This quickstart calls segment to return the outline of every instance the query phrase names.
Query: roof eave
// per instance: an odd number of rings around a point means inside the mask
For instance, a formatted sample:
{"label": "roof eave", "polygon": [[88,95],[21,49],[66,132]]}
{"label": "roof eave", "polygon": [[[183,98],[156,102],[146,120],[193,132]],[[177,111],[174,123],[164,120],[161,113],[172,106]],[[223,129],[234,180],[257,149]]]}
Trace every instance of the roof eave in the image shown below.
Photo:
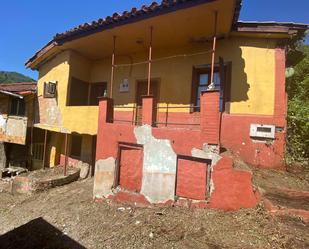
{"label": "roof eave", "polygon": [[309,25],[307,24],[288,22],[257,22],[247,21],[249,22],[238,21],[234,29],[234,31],[245,32],[261,32],[282,33],[287,33],[295,31],[304,32],[308,30]]}
{"label": "roof eave", "polygon": [[[217,1],[215,0],[183,0],[179,1],[163,0],[160,5],[155,2],[148,6],[142,6],[139,10],[135,8],[132,8],[131,13],[127,11],[123,12],[121,16],[117,13],[113,13],[112,17],[109,16],[104,19],[106,20],[100,19],[96,22],[92,22],[91,24],[86,23],[75,28],[71,30],[61,34],[57,34],[50,42],[41,49],[34,54],[25,64],[26,68],[37,69],[37,59],[41,57],[54,48],[61,45],[66,42],[69,41],[86,36],[108,29],[115,28],[113,27],[124,25],[142,20],[162,15],[182,9],[188,8],[202,4]],[[232,23],[233,28],[239,17],[241,6],[242,0],[235,0],[235,4],[234,17]]]}
{"label": "roof eave", "polygon": [[30,68],[35,69],[32,66],[33,64],[36,60],[44,55],[52,49],[58,46],[58,43],[54,40],[50,40],[45,46],[39,50],[29,59],[28,60],[25,64],[26,68]]}

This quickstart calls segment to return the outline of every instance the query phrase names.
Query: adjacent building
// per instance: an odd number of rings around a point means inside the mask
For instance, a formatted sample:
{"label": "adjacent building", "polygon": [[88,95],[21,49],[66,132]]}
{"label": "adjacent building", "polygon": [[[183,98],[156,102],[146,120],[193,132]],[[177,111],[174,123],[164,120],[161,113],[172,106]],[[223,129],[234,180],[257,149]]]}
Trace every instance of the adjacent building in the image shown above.
{"label": "adjacent building", "polygon": [[25,66],[39,71],[38,89],[39,121],[35,125],[36,129],[44,131],[46,147],[43,164],[49,166],[68,164],[75,165],[80,161],[96,165],[94,195],[98,197],[117,197],[127,200],[149,203],[166,203],[181,198],[201,201],[215,207],[231,208],[248,207],[256,204],[257,198],[251,183],[250,172],[236,170],[222,152],[228,150],[248,163],[257,167],[283,169],[284,165],[287,97],[285,90],[285,76],[286,44],[290,39],[303,36],[308,27],[303,24],[267,22],[242,22],[238,21],[241,4],[241,0],[210,0],[172,1],[164,0],[161,4],[155,3],[101,19],[84,24],[56,36],[27,62]]}
{"label": "adjacent building", "polygon": [[0,84],[0,159],[0,169],[10,166],[17,166],[31,169],[32,162],[31,155],[32,125],[33,127],[35,112],[36,90],[37,82],[31,82],[29,83],[20,83]]}

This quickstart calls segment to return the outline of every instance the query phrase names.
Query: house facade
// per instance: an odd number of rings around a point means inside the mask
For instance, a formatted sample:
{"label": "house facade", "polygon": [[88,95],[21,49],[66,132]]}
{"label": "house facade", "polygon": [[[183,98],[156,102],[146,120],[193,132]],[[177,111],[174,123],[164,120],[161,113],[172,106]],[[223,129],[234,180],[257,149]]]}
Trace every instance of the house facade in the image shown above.
{"label": "house facade", "polygon": [[95,166],[95,177],[94,196],[148,203],[166,203],[181,199],[198,200],[197,204],[230,209],[255,206],[258,198],[251,181],[251,173],[234,169],[232,160],[221,153],[226,150],[250,164],[258,167],[282,169],[284,165],[287,96],[285,90],[285,42],[297,35],[302,36],[307,29],[307,25],[288,23],[262,23],[238,21],[241,4],[239,0],[193,0],[189,1],[165,1],[111,16],[56,35],[53,40],[31,58],[25,65],[39,71],[38,92],[40,120],[35,126],[48,134],[44,163],[48,166],[74,164],[83,161]]}
{"label": "house facade", "polygon": [[0,170],[9,166],[18,166],[30,169],[31,167],[31,145],[32,128],[34,120],[36,93],[36,82],[32,82],[28,83],[20,83],[0,84],[0,159]]}

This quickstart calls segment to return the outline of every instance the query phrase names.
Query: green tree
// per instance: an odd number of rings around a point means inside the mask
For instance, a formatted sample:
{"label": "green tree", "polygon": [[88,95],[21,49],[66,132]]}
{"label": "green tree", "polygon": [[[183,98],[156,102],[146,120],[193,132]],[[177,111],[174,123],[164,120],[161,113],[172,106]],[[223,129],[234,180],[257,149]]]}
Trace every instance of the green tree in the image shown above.
{"label": "green tree", "polygon": [[288,120],[287,143],[287,156],[288,162],[295,161],[308,162],[309,156],[309,45],[303,45],[301,48],[304,54],[304,58],[294,67],[294,74],[287,78],[287,92],[289,97],[288,106]]}

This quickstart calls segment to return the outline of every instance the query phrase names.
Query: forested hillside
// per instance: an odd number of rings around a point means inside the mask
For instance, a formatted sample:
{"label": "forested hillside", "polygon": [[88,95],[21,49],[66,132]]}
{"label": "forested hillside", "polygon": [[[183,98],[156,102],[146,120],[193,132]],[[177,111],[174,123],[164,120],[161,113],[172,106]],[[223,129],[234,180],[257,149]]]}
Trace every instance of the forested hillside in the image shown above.
{"label": "forested hillside", "polygon": [[28,82],[34,82],[35,80],[22,74],[16,72],[0,71],[0,84],[3,83],[11,83]]}

